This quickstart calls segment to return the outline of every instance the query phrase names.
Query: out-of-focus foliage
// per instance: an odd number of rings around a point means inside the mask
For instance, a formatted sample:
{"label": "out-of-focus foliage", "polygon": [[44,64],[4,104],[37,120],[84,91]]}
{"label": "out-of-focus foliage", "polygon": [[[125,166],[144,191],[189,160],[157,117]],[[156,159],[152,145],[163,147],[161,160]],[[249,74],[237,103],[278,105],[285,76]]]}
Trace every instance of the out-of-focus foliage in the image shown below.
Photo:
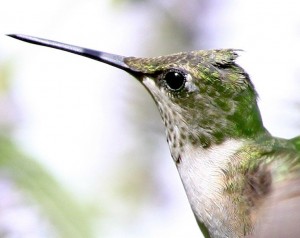
{"label": "out-of-focus foliage", "polygon": [[122,4],[129,4],[140,3],[144,3],[149,1],[147,0],[111,0],[112,4],[117,5],[115,6]]}
{"label": "out-of-focus foliage", "polygon": [[172,53],[179,51],[200,49],[203,48],[202,40],[204,32],[205,21],[205,17],[211,6],[207,0],[192,0],[184,2],[180,0],[171,1],[149,0],[110,0],[116,6],[134,6],[141,11],[144,11],[145,15],[151,16],[150,22],[146,23],[149,30],[147,37],[151,37],[151,42],[147,42],[144,46],[146,52],[151,53],[166,54],[171,52]]}
{"label": "out-of-focus foliage", "polygon": [[0,135],[0,181],[3,179],[11,181],[12,184],[21,191],[24,196],[24,201],[29,200],[29,204],[37,206],[40,211],[41,217],[41,221],[45,220],[49,222],[59,237],[91,237],[91,231],[88,223],[89,221],[88,216],[81,206],[74,201],[66,191],[53,179],[49,173],[36,162],[29,158],[19,151],[10,139],[3,135]]}
{"label": "out-of-focus foliage", "polygon": [[7,65],[0,67],[0,168],[0,193],[1,197],[0,208],[0,237],[88,237],[92,237],[91,222],[91,218],[86,207],[75,201],[69,193],[39,164],[21,151],[14,142],[11,135],[16,116],[13,112],[13,106],[12,99],[9,88],[9,81],[10,69]]}

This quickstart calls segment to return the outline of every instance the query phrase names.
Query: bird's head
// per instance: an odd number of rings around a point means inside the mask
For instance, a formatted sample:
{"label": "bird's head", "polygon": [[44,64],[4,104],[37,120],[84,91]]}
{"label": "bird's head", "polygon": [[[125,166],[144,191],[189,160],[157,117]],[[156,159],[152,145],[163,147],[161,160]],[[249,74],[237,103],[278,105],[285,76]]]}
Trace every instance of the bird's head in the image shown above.
{"label": "bird's head", "polygon": [[168,140],[171,149],[179,149],[187,142],[207,148],[214,144],[219,144],[229,138],[250,138],[264,130],[256,101],[257,95],[248,75],[235,61],[238,56],[237,50],[230,49],[193,51],[151,58],[126,57],[47,40],[39,38],[21,35],[9,35],[12,37],[32,43],[54,48],[77,54],[103,62],[124,70],[131,74],[146,87],[157,105],[166,128]]}

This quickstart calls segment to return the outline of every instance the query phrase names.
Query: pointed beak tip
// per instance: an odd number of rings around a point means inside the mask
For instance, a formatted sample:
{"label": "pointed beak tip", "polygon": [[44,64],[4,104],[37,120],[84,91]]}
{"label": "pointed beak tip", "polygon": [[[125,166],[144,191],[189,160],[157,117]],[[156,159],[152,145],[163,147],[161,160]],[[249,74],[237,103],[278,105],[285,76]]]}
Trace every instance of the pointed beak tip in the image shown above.
{"label": "pointed beak tip", "polygon": [[14,38],[17,38],[18,36],[18,34],[6,34],[6,36]]}
{"label": "pointed beak tip", "polygon": [[28,41],[33,41],[35,37],[27,36],[29,35],[17,34],[6,34],[6,36],[11,37],[15,39],[22,40],[20,41],[25,41],[30,42]]}
{"label": "pointed beak tip", "polygon": [[27,36],[26,38],[26,35],[18,34],[6,34],[6,36],[16,39],[20,40],[24,40],[22,41],[26,40]]}

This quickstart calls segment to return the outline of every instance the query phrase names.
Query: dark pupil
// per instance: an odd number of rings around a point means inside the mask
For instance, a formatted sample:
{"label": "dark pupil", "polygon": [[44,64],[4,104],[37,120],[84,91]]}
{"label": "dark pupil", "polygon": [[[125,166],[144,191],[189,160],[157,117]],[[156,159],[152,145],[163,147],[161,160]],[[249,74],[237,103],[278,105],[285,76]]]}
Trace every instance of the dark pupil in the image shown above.
{"label": "dark pupil", "polygon": [[174,90],[178,90],[184,85],[185,81],[185,77],[182,73],[174,71],[175,72],[170,72],[166,73],[165,78],[166,83],[170,89]]}

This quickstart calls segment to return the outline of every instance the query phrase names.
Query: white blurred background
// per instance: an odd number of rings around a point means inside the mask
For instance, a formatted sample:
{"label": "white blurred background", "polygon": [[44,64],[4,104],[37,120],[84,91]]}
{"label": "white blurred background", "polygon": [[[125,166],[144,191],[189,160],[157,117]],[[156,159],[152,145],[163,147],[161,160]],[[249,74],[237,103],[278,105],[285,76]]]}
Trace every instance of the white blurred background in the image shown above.
{"label": "white blurred background", "polygon": [[[4,34],[17,33],[31,35],[127,56],[154,56],[188,50],[218,48],[235,48],[244,50],[239,62],[250,75],[260,96],[259,103],[265,125],[273,135],[289,138],[300,134],[300,82],[299,78],[300,68],[299,58],[300,52],[300,5],[297,0],[275,1],[268,0],[224,1],[194,0],[190,1],[170,0],[104,0],[100,1],[66,0],[39,1],[35,0],[12,0],[1,3],[0,11],[0,64],[10,85],[0,96],[0,124],[14,128],[7,132],[17,146],[25,153],[36,159],[79,203],[86,205],[93,218],[92,224],[94,237],[201,237],[176,170],[168,150],[161,121],[151,98],[137,81],[118,69],[88,59],[52,49],[32,45],[9,38]],[[13,221],[13,226],[4,237],[53,237],[46,232],[34,236],[23,220],[36,215],[30,212],[19,216],[17,211],[13,211],[21,218]],[[2,206],[0,197],[0,226],[7,214]],[[18,192],[17,188],[8,188],[0,184],[0,195],[12,190]],[[41,225],[36,220],[35,225],[41,229]]]}

